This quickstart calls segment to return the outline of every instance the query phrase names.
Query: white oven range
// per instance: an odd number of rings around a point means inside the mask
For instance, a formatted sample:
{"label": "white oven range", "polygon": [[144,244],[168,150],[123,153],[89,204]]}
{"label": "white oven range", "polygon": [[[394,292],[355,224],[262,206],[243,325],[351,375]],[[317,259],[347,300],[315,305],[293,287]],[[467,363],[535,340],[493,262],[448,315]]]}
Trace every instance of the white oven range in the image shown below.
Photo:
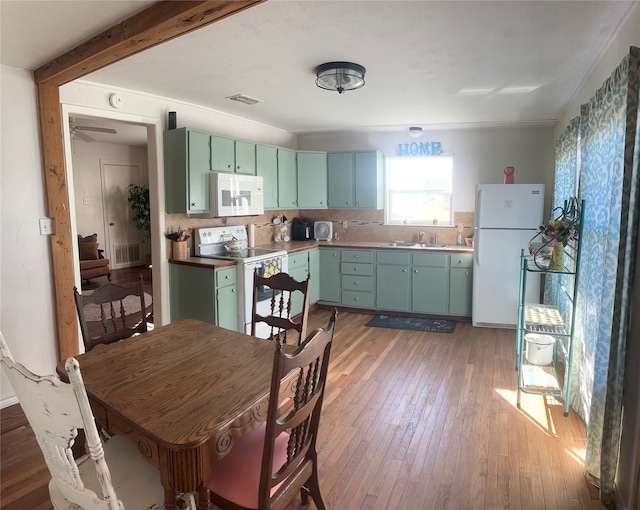
{"label": "white oven range", "polygon": [[[238,330],[250,335],[251,331],[251,318],[253,303],[253,275],[257,268],[259,274],[268,276],[280,272],[288,272],[288,256],[286,251],[262,248],[249,248],[246,226],[239,226],[199,228],[195,230],[194,242],[195,246],[195,255],[199,257],[211,258],[237,261],[236,272],[238,321]],[[269,303],[272,291],[267,289],[258,292],[258,314],[269,315]],[[225,248],[225,244],[234,238],[240,241],[241,251],[229,251]],[[256,332],[256,336],[265,338],[269,337],[270,329],[263,324]]]}

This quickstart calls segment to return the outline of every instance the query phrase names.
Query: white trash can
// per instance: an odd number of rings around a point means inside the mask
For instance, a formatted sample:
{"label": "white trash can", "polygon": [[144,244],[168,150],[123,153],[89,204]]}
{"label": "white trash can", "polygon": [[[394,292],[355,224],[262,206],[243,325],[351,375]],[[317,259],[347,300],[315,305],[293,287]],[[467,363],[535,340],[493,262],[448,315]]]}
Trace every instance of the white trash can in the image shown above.
{"label": "white trash can", "polygon": [[553,360],[554,346],[556,340],[554,336],[541,334],[529,333],[524,335],[524,339],[526,344],[526,358],[529,363],[535,365],[547,365],[551,364]]}

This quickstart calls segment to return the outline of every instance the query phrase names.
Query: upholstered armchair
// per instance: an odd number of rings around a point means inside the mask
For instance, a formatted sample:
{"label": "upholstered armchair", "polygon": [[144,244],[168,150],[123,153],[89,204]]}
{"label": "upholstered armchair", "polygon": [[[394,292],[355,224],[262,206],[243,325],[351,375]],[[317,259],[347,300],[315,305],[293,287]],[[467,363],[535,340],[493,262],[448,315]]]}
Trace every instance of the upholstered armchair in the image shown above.
{"label": "upholstered armchair", "polygon": [[92,235],[84,237],[78,235],[78,241],[80,265],[80,278],[88,283],[90,279],[106,275],[110,282],[111,278],[109,259],[104,259],[103,250],[98,248],[97,233]]}

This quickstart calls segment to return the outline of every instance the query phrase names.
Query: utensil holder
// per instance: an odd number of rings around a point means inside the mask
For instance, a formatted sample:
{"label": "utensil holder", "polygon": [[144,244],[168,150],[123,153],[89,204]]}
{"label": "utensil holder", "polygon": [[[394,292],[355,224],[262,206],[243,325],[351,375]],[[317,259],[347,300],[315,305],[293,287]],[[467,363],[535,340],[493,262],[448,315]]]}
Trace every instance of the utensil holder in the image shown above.
{"label": "utensil holder", "polygon": [[175,260],[183,260],[187,259],[187,241],[172,241],[172,258]]}

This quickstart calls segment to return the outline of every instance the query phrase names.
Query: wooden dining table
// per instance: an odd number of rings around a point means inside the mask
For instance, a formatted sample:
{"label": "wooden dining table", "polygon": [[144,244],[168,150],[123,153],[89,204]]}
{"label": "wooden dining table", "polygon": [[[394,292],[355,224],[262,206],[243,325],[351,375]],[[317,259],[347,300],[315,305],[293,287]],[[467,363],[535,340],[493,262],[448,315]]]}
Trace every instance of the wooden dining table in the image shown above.
{"label": "wooden dining table", "polygon": [[[275,342],[259,339],[196,320],[186,319],[156,328],[152,331],[109,345],[101,345],[77,357],[96,422],[110,434],[126,436],[136,444],[142,456],[150,463],[158,467],[165,495],[166,510],[175,508],[177,494],[197,491],[199,495],[199,509],[209,508],[210,463],[227,454],[237,437],[256,427],[266,419]],[[61,377],[66,378],[63,360],[56,367]]]}

